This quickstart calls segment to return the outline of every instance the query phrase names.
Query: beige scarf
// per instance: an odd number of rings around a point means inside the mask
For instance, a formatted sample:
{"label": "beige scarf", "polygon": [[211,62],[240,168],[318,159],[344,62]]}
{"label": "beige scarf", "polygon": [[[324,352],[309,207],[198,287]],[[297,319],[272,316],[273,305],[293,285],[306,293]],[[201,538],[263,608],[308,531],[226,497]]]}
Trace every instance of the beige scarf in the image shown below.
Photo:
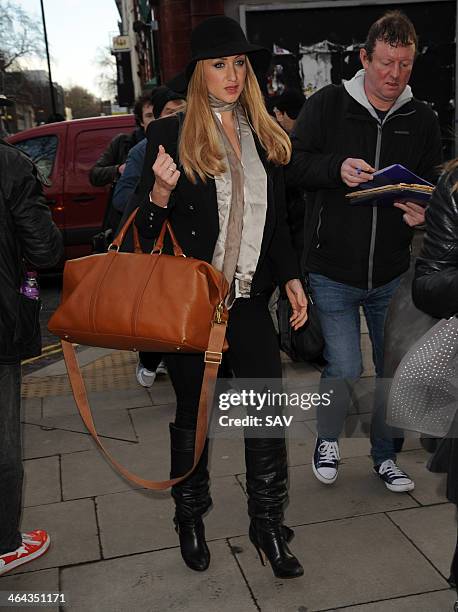
{"label": "beige scarf", "polygon": [[[220,135],[226,170],[222,175],[215,177],[220,229],[211,264],[223,272],[231,287],[227,302],[229,307],[237,297],[249,297],[253,278],[259,259],[267,209],[267,176],[257,151],[252,131],[245,113],[239,104],[227,105],[210,95],[210,103],[215,115],[215,119]],[[239,160],[222,126],[219,113],[228,110],[234,110],[241,151],[241,160]]]}

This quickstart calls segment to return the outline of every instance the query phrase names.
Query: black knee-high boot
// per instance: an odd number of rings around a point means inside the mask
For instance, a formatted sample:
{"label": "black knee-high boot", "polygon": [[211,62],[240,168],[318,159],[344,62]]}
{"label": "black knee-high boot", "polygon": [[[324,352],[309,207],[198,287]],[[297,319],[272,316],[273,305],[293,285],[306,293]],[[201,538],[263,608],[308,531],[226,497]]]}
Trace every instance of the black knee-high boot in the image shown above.
{"label": "black knee-high boot", "polygon": [[[209,491],[209,476],[207,468],[208,456],[208,439],[198,464],[192,474],[183,481],[172,487],[171,492],[175,501],[176,509],[174,520],[176,530],[179,536],[181,553],[184,561],[192,570],[203,571],[208,568],[210,561],[210,553],[205,540],[205,531],[202,516],[209,508],[212,502]],[[171,451],[171,478],[177,477],[187,472],[193,466],[195,437],[195,430],[181,429],[170,423]]]}
{"label": "black knee-high boot", "polygon": [[272,439],[262,438],[245,438],[245,452],[247,476],[248,510],[251,519],[249,533],[250,540],[258,551],[261,561],[265,565],[264,557],[268,558],[275,576],[282,578],[293,578],[303,575],[304,571],[296,557],[290,551],[287,544],[292,534],[283,525],[283,511],[287,498],[287,457],[286,446],[284,438]]}

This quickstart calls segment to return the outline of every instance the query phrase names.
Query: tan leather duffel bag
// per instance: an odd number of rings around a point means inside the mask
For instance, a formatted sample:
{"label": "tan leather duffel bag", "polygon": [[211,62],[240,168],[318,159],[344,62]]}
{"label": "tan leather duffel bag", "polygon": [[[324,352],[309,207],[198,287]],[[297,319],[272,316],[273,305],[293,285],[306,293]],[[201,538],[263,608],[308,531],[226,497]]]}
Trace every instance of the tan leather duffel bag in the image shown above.
{"label": "tan leather duffel bag", "polygon": [[[222,358],[222,351],[227,348],[225,337],[228,314],[224,302],[228,289],[228,284],[222,273],[206,262],[185,256],[176,240],[170,224],[165,222],[151,253],[142,253],[135,225],[133,229],[135,249],[133,253],[119,251],[136,214],[134,210],[107,252],[67,261],[64,270],[62,299],[61,304],[51,318],[48,325],[50,331],[61,338],[64,356],[75,400],[84,423],[105,455],[124,476],[140,486],[156,490],[168,488],[190,474],[198,462],[204,446],[208,428],[209,408],[212,402],[218,368]],[[179,478],[162,481],[150,481],[134,475],[113,459],[103,445],[96,432],[85,388],[72,343],[125,350],[137,350],[159,352],[204,352],[205,368],[199,405],[193,468]],[[166,230],[171,237],[174,255],[162,254]]]}

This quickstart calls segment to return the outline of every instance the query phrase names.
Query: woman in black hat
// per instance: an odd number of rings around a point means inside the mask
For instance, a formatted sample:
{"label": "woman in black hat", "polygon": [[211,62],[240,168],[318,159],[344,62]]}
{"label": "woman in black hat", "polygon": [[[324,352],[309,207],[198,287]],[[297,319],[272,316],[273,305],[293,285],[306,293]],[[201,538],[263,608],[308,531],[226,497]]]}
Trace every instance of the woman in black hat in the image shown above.
{"label": "woman in black hat", "polygon": [[[147,132],[148,143],[145,166],[140,189],[141,203],[136,223],[142,237],[154,241],[165,219],[170,220],[179,243],[187,255],[210,262],[224,273],[230,285],[228,338],[230,363],[238,379],[281,379],[282,370],[277,339],[268,308],[268,300],[276,284],[284,284],[293,309],[291,324],[297,330],[307,318],[307,303],[302,287],[285,215],[282,166],[289,162],[291,148],[288,137],[267,113],[254,71],[267,69],[270,57],[268,50],[248,43],[238,23],[226,17],[214,17],[195,27],[191,39],[193,57],[181,79],[183,86],[187,85],[187,109],[184,118],[170,117],[152,123]],[[246,476],[250,522],[249,536],[263,562],[266,555],[276,576],[290,578],[303,575],[303,568],[287,547],[293,531],[283,526],[283,510],[287,497],[287,461],[284,431],[277,429],[267,437],[245,437]],[[165,359],[177,397],[176,423],[170,425],[171,443],[171,478],[184,474],[193,464],[196,418],[204,366],[203,354],[168,354]],[[209,566],[210,555],[205,539],[202,516],[211,505],[208,483],[208,443],[194,473],[171,490],[176,506],[175,522],[184,561],[194,570],[204,570]],[[180,88],[176,79],[173,87]]]}

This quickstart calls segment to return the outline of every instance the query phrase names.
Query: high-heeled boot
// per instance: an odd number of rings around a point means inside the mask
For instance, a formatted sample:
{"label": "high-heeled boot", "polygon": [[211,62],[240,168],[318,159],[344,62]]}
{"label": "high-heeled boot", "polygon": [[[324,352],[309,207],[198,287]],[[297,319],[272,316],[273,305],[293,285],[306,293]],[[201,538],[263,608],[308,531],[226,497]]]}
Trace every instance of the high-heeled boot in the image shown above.
{"label": "high-heeled boot", "polygon": [[[200,460],[192,474],[183,481],[172,487],[171,492],[175,502],[176,508],[174,520],[176,530],[179,536],[181,555],[187,566],[196,571],[203,571],[208,568],[210,561],[210,553],[205,540],[205,529],[201,516],[208,510],[212,503],[209,491],[209,476],[207,468],[208,456],[208,440],[207,440]],[[171,451],[171,478],[183,475],[192,467],[194,455],[195,431],[179,428],[170,423]]]}
{"label": "high-heeled boot", "polygon": [[273,439],[261,438],[246,438],[245,443],[245,452],[247,476],[248,510],[251,519],[249,533],[249,537],[259,554],[261,561],[265,566],[265,557],[270,562],[274,575],[280,578],[292,578],[302,576],[304,571],[298,560],[290,551],[287,543],[294,533],[283,525],[283,511],[287,498],[287,458],[286,447],[284,438]]}

